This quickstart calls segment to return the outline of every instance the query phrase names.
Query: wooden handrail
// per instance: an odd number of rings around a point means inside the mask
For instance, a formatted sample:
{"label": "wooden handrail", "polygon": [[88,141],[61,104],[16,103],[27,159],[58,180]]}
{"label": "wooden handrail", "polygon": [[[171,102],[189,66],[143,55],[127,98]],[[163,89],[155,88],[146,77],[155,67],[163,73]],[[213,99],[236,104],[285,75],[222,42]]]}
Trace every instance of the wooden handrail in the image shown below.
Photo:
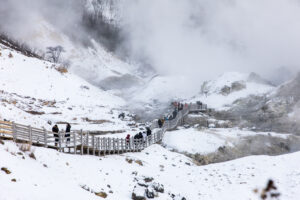
{"label": "wooden handrail", "polygon": [[[151,145],[161,141],[166,131],[175,129],[183,120],[185,116],[196,109],[207,109],[207,105],[203,104],[199,107],[199,105],[189,104],[188,107],[185,107],[177,113],[175,119],[166,121],[160,130],[153,132],[151,136],[141,139],[134,139],[132,136],[127,142],[125,139],[104,137],[95,137],[95,135],[90,135],[89,132],[75,131],[70,132],[70,138],[65,137],[65,132],[54,133],[50,131],[46,131],[45,129],[36,128],[17,123],[5,121],[0,121],[0,137],[11,138],[15,141],[28,142],[34,145],[39,145],[50,148],[54,148],[63,151],[66,147],[71,153],[71,148],[76,155],[79,150],[81,155],[86,154],[101,155],[140,151]],[[152,128],[157,127],[157,122],[153,122],[151,125]],[[56,133],[60,137],[54,137]]]}

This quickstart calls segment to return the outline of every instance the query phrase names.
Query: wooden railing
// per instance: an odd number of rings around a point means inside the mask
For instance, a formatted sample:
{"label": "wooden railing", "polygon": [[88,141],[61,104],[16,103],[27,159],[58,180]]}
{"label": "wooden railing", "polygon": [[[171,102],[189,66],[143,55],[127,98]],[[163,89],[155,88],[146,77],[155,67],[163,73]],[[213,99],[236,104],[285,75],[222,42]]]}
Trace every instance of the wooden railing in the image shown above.
{"label": "wooden railing", "polygon": [[[98,155],[115,154],[140,151],[153,144],[161,142],[163,136],[166,131],[175,129],[178,125],[182,124],[185,116],[190,112],[193,107],[191,103],[179,111],[174,119],[166,121],[161,128],[158,128],[157,121],[151,124],[152,134],[143,139],[135,139],[132,137],[128,140],[122,138],[100,137],[92,135],[88,132],[78,131],[73,131],[69,133],[71,137],[66,137],[66,132],[53,133],[44,129],[40,129],[12,122],[0,121],[0,137],[10,139],[16,142],[28,143],[33,145],[56,149],[61,152],[66,150],[70,153],[83,155],[84,154]],[[54,133],[55,134],[59,135],[55,138]]]}

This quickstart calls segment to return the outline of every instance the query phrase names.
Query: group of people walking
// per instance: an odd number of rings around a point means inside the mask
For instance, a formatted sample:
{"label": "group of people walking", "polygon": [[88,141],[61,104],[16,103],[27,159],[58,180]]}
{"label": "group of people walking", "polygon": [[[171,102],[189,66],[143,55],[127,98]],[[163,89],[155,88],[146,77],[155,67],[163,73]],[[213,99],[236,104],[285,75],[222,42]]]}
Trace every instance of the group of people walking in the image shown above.
{"label": "group of people walking", "polygon": [[[54,134],[55,142],[55,146],[58,146],[60,138],[59,135],[59,129],[57,124],[56,124],[52,127],[52,131]],[[65,135],[64,135],[66,139],[67,143],[70,143],[70,138],[71,126],[68,122],[66,125]]]}
{"label": "group of people walking", "polygon": [[[172,102],[171,105],[172,105],[174,109],[172,113],[162,118],[158,119],[157,123],[159,128],[162,128],[165,122],[169,120],[172,120],[176,118],[178,113],[179,112],[185,108],[183,107],[188,107],[188,104],[184,104],[179,102]],[[133,138],[136,140],[142,139],[145,144],[150,135],[151,137],[152,132],[150,128],[146,126],[146,130],[142,132],[135,134]],[[59,129],[57,124],[56,124],[52,127],[52,131],[54,135],[55,141],[55,146],[58,146],[60,138],[59,135]],[[64,138],[66,138],[66,142],[69,143],[70,143],[70,138],[71,126],[68,122],[66,125],[66,126]],[[131,138],[130,134],[128,134],[125,139],[126,141],[126,143],[129,147],[130,142],[130,138]],[[125,115],[126,114],[122,113],[119,116],[119,118],[124,119]]]}
{"label": "group of people walking", "polygon": [[175,119],[177,116],[178,112],[182,111],[183,109],[188,107],[188,105],[186,102],[185,104],[178,102],[172,102],[171,104],[173,107],[173,111],[172,113],[168,115],[163,117],[163,118],[158,119],[158,127],[161,128],[162,128],[165,122],[168,121]]}
{"label": "group of people walking", "polygon": [[[149,138],[150,135],[151,137],[152,132],[150,128],[148,127],[146,127],[146,130],[142,132],[140,132],[134,135],[134,140],[138,140],[142,139],[142,140],[145,144],[147,141],[147,137]],[[129,147],[130,141],[130,139],[131,137],[129,133],[126,137],[126,143]]]}

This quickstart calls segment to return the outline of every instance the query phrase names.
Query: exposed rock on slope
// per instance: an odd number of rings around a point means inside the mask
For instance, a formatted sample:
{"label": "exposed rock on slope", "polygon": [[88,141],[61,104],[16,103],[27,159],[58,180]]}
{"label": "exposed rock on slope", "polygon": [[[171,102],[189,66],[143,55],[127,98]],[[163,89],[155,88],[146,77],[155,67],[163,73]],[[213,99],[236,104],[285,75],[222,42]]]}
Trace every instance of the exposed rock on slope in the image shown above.
{"label": "exposed rock on slope", "polygon": [[224,111],[213,113],[217,118],[224,119],[230,119],[234,121],[236,125],[240,125],[244,127],[252,127],[256,129],[268,131],[288,132],[298,134],[300,134],[299,112],[300,110],[300,72],[296,78],[278,87],[275,91],[270,94],[261,96],[257,95],[253,95],[246,98],[239,99],[234,102],[232,107],[228,111]]}

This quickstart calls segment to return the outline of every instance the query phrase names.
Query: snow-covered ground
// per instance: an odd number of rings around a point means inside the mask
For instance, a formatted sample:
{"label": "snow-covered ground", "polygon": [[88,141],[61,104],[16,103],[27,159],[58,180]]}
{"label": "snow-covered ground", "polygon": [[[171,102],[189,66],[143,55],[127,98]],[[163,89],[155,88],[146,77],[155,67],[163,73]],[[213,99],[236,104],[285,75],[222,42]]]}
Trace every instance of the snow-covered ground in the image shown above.
{"label": "snow-covered ground", "polygon": [[[201,166],[197,166],[188,158],[180,154],[169,151],[158,145],[154,145],[139,153],[129,153],[122,155],[112,155],[103,157],[72,155],[65,154],[49,149],[32,147],[36,160],[29,157],[27,153],[22,152],[13,143],[5,141],[5,145],[0,145],[0,168],[6,167],[12,174],[8,174],[0,170],[0,184],[1,188],[0,199],[4,200],[19,199],[25,200],[70,199],[102,199],[89,191],[100,192],[105,192],[110,200],[123,199],[121,200],[131,199],[131,194],[136,183],[135,179],[145,176],[154,178],[154,181],[164,185],[165,193],[159,193],[158,199],[165,200],[172,199],[167,193],[179,194],[189,200],[212,199],[236,200],[245,199],[259,199],[258,195],[253,192],[254,189],[262,189],[269,179],[273,179],[281,194],[281,198],[287,200],[297,200],[300,195],[300,153],[296,153],[274,157],[266,156],[252,156],[224,163]],[[139,165],[135,160],[140,160],[143,165]],[[134,161],[130,163],[125,159]],[[16,182],[11,181],[14,178]]]}
{"label": "snow-covered ground", "polygon": [[169,149],[191,154],[201,154],[203,155],[216,152],[219,148],[224,146],[229,147],[233,147],[245,138],[251,136],[253,137],[258,136],[267,136],[269,137],[287,139],[290,135],[290,134],[267,132],[257,132],[246,130],[241,130],[237,128],[218,128],[198,130],[193,128],[186,129],[182,128],[176,131],[166,132],[163,139],[163,144]]}
{"label": "snow-covered ground", "polygon": [[[47,122],[51,120],[52,124],[60,122],[68,122],[72,124],[73,129],[96,130],[103,131],[129,131],[127,124],[129,119],[126,121],[119,120],[118,116],[125,104],[124,100],[114,95],[107,91],[104,91],[90,84],[82,78],[71,72],[63,73],[59,72],[59,65],[55,65],[51,63],[34,58],[27,57],[4,46],[0,46],[0,98],[1,102],[0,107],[1,111],[0,118],[30,125],[36,127],[44,127],[49,130],[51,127]],[[59,128],[65,128],[64,124]]]}
{"label": "snow-covered ground", "polygon": [[47,21],[43,18],[39,16],[39,17],[34,18],[32,23],[36,23],[35,29],[25,34],[22,39],[25,41],[30,41],[30,46],[39,50],[41,55],[47,51],[47,47],[54,47],[59,45],[63,47],[64,51],[61,55],[60,62],[67,62],[70,66],[72,71],[75,72],[79,76],[90,80],[90,82],[97,83],[102,80],[112,76],[117,77],[128,74],[135,76],[136,66],[131,64],[126,63],[113,54],[109,52],[100,44],[91,39],[89,48],[84,47],[81,45],[71,40],[69,36],[59,29]]}
{"label": "snow-covered ground", "polygon": [[[233,102],[241,98],[244,98],[250,95],[263,95],[267,94],[275,89],[275,87],[267,83],[262,82],[249,79],[249,74],[247,74],[236,72],[228,72],[223,74],[214,80],[208,81],[202,86],[202,94],[194,97],[191,101],[197,101],[199,100],[209,105],[207,106],[218,110],[225,109],[231,106]],[[239,83],[246,87],[236,91],[232,91],[227,95],[222,94],[222,89],[225,87],[232,89],[232,84]]]}

